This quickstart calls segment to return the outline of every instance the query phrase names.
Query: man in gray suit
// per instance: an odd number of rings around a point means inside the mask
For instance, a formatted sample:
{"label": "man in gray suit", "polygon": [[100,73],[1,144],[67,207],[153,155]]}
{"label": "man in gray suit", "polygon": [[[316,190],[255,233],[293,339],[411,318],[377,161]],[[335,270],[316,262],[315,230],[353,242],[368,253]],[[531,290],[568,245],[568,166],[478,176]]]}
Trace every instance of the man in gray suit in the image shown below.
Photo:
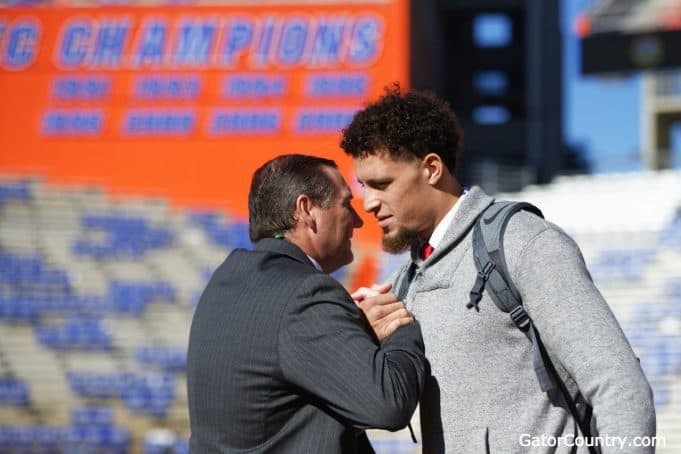
{"label": "man in gray suit", "polygon": [[[596,440],[580,440],[575,421],[560,394],[541,393],[532,364],[532,346],[525,336],[484,292],[477,312],[466,307],[477,275],[472,246],[472,228],[481,213],[495,201],[478,187],[465,191],[454,175],[463,134],[449,105],[433,96],[416,92],[401,93],[399,87],[387,90],[384,96],[358,113],[345,131],[341,146],[353,157],[356,174],[364,189],[364,209],[374,215],[383,231],[383,249],[395,253],[411,248],[411,259],[394,278],[405,277],[408,287],[398,295],[420,322],[433,375],[427,381],[420,407],[424,453],[588,452],[585,443],[599,444],[602,452],[650,453],[654,448],[637,447],[634,438],[655,436],[655,417],[651,389],[616,319],[591,280],[578,247],[560,228],[528,212],[520,212],[511,218],[502,243],[512,280],[521,294],[522,301],[562,379],[582,412],[586,403],[593,407],[592,434],[603,438]],[[354,298],[376,293],[362,288]]]}
{"label": "man in gray suit", "polygon": [[370,319],[365,320],[346,290],[327,274],[352,261],[351,238],[354,230],[363,224],[351,204],[352,194],[333,161],[303,155],[287,155],[271,160],[255,172],[249,195],[249,228],[254,251],[234,250],[214,273],[202,295],[193,319],[189,340],[187,377],[191,431],[190,448],[193,453],[356,453],[373,452],[363,428],[399,429],[408,424],[424,385],[426,364],[419,326],[392,293],[384,293],[361,305],[376,303]]}

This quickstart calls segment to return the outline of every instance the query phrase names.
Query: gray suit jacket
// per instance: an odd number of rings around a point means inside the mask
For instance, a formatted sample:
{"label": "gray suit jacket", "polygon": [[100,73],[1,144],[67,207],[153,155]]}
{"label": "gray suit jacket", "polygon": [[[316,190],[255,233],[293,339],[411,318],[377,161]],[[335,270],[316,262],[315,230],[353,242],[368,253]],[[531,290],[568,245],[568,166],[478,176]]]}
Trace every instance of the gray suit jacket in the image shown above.
{"label": "gray suit jacket", "polygon": [[[533,369],[531,344],[506,313],[501,312],[484,291],[479,312],[465,308],[476,276],[472,246],[472,226],[478,215],[494,201],[479,188],[475,187],[464,198],[441,244],[429,258],[417,267],[405,301],[420,322],[432,370],[421,405],[421,419],[425,453],[575,453],[568,444],[577,432],[573,418],[559,397],[541,392]],[[510,273],[553,361],[568,387],[575,393],[578,387],[593,407],[596,433],[602,436],[621,437],[651,436],[655,434],[655,417],[651,389],[617,321],[592,281],[576,243],[558,227],[530,213],[520,212],[509,221],[504,240],[504,251]],[[651,453],[652,448],[602,446],[603,453]],[[542,446],[527,444],[542,436],[567,437],[554,448],[545,440]],[[575,450],[586,453],[586,447]]]}
{"label": "gray suit jacket", "polygon": [[234,250],[214,273],[198,304],[192,323],[188,353],[188,398],[192,433],[190,443],[191,453],[348,453],[373,452],[362,428],[400,429],[407,424],[417,404],[424,383],[426,363],[418,324],[403,327],[380,343],[376,340],[349,295],[336,280],[318,271],[299,248],[285,240],[265,239],[256,243],[254,251]]}

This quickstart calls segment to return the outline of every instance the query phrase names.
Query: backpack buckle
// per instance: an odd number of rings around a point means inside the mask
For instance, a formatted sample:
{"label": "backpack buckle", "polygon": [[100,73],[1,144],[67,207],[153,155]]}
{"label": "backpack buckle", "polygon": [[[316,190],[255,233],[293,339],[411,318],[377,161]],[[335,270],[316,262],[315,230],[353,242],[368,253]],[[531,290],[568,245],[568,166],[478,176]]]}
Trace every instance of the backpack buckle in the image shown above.
{"label": "backpack buckle", "polygon": [[473,288],[470,293],[470,299],[466,306],[468,309],[475,308],[478,313],[479,311],[478,304],[482,297],[482,292],[486,283],[495,267],[495,264],[492,262],[487,262],[483,268],[483,269],[479,271],[475,282]]}
{"label": "backpack buckle", "polygon": [[492,262],[490,261],[485,264],[484,268],[478,272],[478,275],[485,283],[489,278],[496,265]]}
{"label": "backpack buckle", "polygon": [[529,317],[522,305],[518,305],[510,311],[510,316],[515,325],[520,329],[524,331],[529,327],[530,321]]}
{"label": "backpack buckle", "polygon": [[474,307],[479,312],[478,304],[482,296],[482,292],[484,283],[480,278],[476,278],[476,280],[473,288],[470,292],[470,299],[466,306],[469,310]]}

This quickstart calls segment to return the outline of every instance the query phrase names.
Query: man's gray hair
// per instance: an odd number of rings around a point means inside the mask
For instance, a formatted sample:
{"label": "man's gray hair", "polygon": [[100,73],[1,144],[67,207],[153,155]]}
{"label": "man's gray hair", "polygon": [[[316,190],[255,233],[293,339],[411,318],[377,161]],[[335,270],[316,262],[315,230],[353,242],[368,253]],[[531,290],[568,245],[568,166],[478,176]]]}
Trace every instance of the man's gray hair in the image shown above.
{"label": "man's gray hair", "polygon": [[279,156],[267,162],[254,173],[249,193],[249,235],[252,242],[264,238],[271,237],[289,230],[295,226],[296,221],[294,213],[296,200],[302,194],[307,195],[315,205],[324,209],[328,207],[336,194],[336,189],[329,175],[324,171],[324,167],[337,168],[336,163],[332,160],[306,155],[292,154]]}

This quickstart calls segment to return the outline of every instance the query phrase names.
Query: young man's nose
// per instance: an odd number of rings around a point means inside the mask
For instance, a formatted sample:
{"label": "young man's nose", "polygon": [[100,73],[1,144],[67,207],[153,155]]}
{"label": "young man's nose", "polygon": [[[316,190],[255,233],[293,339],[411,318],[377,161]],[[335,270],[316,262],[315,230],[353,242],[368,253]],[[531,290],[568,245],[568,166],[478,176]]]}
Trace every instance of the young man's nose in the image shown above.
{"label": "young man's nose", "polygon": [[369,189],[365,189],[363,203],[363,207],[366,212],[372,212],[377,211],[379,204],[378,199],[374,196],[372,191]]}

